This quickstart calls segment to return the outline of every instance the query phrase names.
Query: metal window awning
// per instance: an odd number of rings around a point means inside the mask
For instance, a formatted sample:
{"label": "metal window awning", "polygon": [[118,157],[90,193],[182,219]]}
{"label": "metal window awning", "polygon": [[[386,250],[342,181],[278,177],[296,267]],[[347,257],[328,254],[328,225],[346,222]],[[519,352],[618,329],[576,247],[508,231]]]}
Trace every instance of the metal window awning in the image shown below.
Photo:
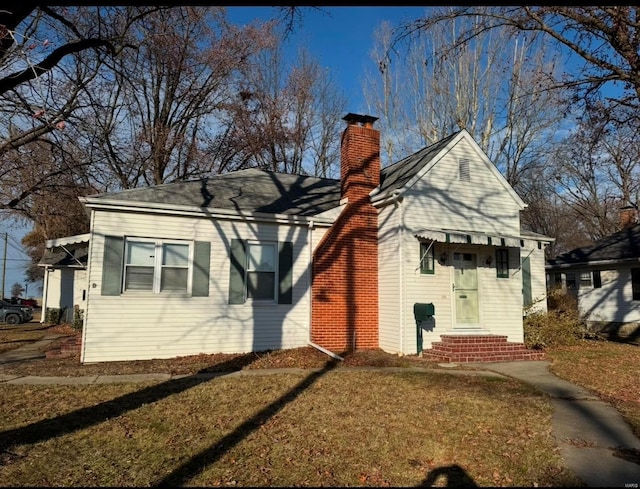
{"label": "metal window awning", "polygon": [[419,239],[430,240],[445,243],[465,244],[488,245],[510,247],[522,247],[525,240],[529,240],[532,238],[518,235],[507,235],[495,233],[487,233],[483,232],[445,229],[424,229],[414,233],[414,236]]}

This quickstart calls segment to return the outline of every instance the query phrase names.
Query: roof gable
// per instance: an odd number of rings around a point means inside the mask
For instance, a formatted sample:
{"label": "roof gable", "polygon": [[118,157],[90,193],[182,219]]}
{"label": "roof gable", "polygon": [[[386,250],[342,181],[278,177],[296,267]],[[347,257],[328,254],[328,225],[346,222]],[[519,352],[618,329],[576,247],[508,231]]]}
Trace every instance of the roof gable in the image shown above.
{"label": "roof gable", "polygon": [[383,200],[393,194],[402,194],[409,190],[415,183],[421,179],[450,151],[463,140],[467,142],[498,182],[521,208],[525,209],[526,205],[468,132],[463,129],[387,167],[381,171],[381,183],[378,191],[371,195],[374,202]]}

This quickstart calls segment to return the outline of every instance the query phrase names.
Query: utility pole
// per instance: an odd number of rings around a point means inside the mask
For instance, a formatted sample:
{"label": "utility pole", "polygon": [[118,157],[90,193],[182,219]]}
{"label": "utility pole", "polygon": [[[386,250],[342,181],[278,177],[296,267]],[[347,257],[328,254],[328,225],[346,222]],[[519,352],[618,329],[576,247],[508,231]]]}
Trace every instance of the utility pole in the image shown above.
{"label": "utility pole", "polygon": [[2,294],[0,297],[3,301],[5,297],[5,284],[6,270],[7,254],[8,238],[8,234],[6,231],[4,234],[4,252],[3,262],[2,285]]}

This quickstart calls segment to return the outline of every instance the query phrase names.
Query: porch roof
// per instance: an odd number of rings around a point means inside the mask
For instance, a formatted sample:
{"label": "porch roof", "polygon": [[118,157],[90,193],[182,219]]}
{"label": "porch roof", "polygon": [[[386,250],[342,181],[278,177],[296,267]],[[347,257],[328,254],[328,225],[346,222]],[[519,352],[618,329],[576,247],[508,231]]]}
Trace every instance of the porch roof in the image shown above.
{"label": "porch roof", "polygon": [[527,234],[513,235],[508,235],[496,233],[447,229],[424,229],[414,233],[415,238],[435,241],[445,243],[488,245],[508,247],[522,247],[525,240],[536,240],[536,238]]}

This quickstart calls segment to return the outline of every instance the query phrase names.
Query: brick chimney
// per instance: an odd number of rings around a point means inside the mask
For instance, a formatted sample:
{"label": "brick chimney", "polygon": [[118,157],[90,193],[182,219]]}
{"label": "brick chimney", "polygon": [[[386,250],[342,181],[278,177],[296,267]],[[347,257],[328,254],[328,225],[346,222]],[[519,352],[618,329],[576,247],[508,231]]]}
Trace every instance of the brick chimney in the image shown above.
{"label": "brick chimney", "polygon": [[378,348],[378,227],[377,210],[371,205],[369,193],[380,184],[380,132],[373,128],[376,117],[348,113],[343,119],[348,123],[341,140],[341,195],[346,203],[345,209],[318,245],[314,252],[312,286],[312,324],[311,338],[314,343],[335,352],[344,352],[353,350]]}
{"label": "brick chimney", "polygon": [[380,175],[380,136],[379,131],[373,129],[373,123],[378,119],[371,116],[348,113],[343,119],[347,122],[347,126],[342,136],[341,145],[341,193],[343,198],[348,198],[351,202],[369,198],[368,194],[379,185]]}
{"label": "brick chimney", "polygon": [[638,211],[636,206],[632,205],[627,205],[620,208],[619,211],[620,229],[623,229],[631,227],[637,224]]}

